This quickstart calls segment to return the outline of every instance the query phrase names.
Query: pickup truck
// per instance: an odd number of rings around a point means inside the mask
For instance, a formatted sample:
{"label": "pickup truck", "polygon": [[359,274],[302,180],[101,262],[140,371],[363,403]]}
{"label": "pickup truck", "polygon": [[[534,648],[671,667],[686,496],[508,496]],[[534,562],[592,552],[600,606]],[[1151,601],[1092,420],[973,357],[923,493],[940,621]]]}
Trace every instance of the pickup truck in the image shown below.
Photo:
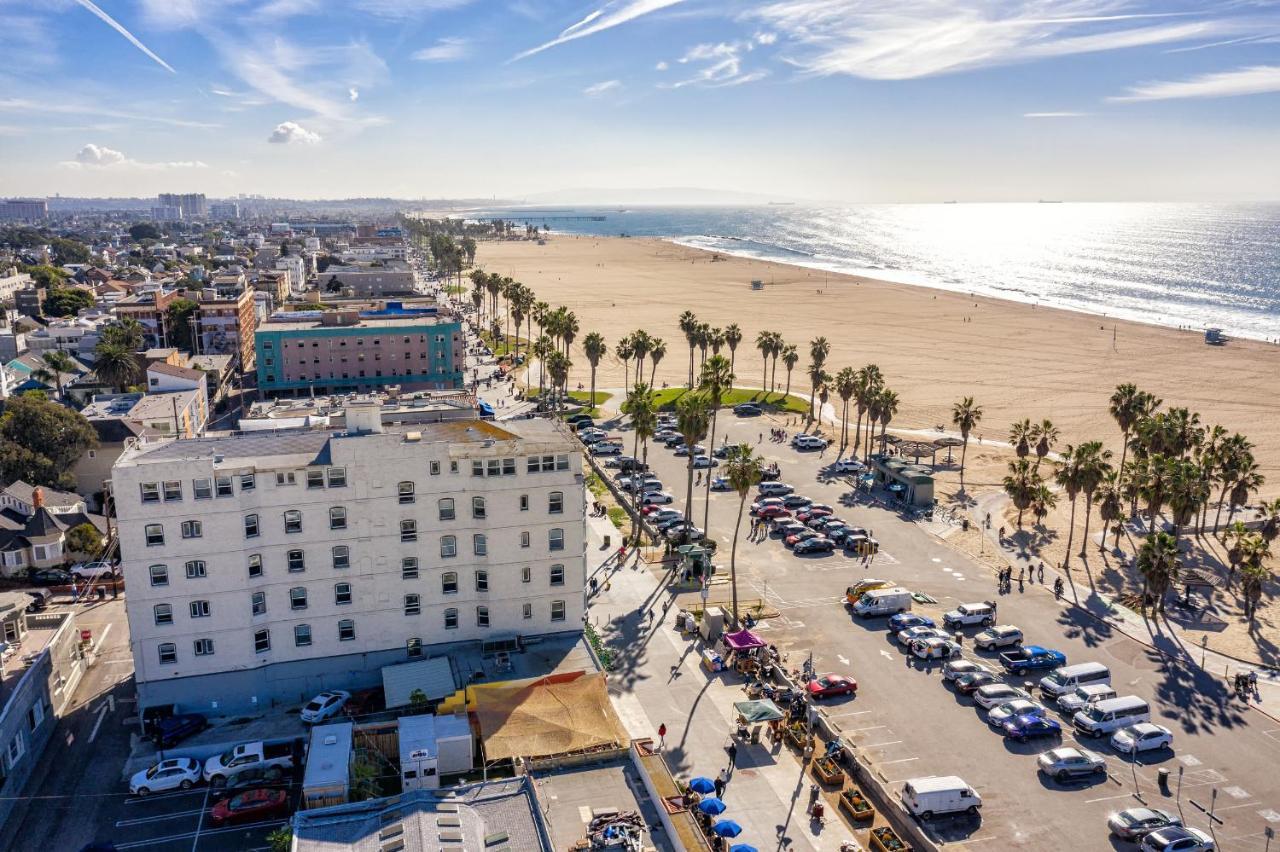
{"label": "pickup truck", "polygon": [[238,744],[226,752],[208,759],[205,763],[203,773],[204,780],[211,783],[220,783],[225,781],[228,775],[247,768],[258,768],[279,767],[283,769],[291,769],[294,765],[294,747],[293,743],[265,744],[261,741]]}
{"label": "pickup truck", "polygon": [[1031,645],[1001,653],[1000,659],[1005,669],[1014,674],[1020,676],[1033,669],[1053,669],[1066,664],[1066,657],[1063,653],[1036,645]]}

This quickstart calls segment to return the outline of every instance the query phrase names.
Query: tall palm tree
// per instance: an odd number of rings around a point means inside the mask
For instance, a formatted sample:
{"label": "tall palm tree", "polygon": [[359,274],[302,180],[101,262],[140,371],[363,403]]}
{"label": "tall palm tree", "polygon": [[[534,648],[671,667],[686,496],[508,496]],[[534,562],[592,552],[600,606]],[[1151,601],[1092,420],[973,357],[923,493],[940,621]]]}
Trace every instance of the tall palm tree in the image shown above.
{"label": "tall palm tree", "polygon": [[[501,294],[506,301],[505,322],[504,340],[510,350],[510,328],[513,314],[512,307],[518,292],[519,284],[509,277],[504,277],[500,283],[500,290]],[[517,324],[517,335],[519,330],[518,322]]]}
{"label": "tall palm tree", "polygon": [[[1115,547],[1118,548],[1121,526],[1118,522],[1122,519],[1124,504],[1124,497],[1119,482],[1119,474],[1113,470],[1104,475],[1096,491],[1094,498],[1098,505],[1100,518],[1104,524],[1104,529],[1100,539],[1099,553],[1105,553],[1106,531],[1107,525],[1114,523],[1116,528],[1116,538]],[[1082,550],[1087,542],[1087,534],[1082,545]]]}
{"label": "tall palm tree", "polygon": [[799,360],[798,348],[794,345],[784,345],[781,349],[781,359],[786,370],[786,388],[784,392],[784,400],[789,395],[791,383],[792,372]]}
{"label": "tall palm tree", "polygon": [[705,395],[700,392],[690,391],[679,398],[676,404],[677,428],[689,449],[687,468],[687,489],[684,528],[684,539],[687,543],[689,529],[692,522],[692,510],[694,469],[693,464],[694,458],[693,447],[706,437],[711,415],[709,402]]}
{"label": "tall palm tree", "polygon": [[608,352],[608,346],[602,335],[596,331],[586,334],[583,343],[584,354],[588,361],[591,369],[590,378],[590,405],[595,406],[596,379],[597,369],[601,360]]}
{"label": "tall palm tree", "polygon": [[877,419],[881,427],[881,452],[884,453],[887,427],[897,412],[899,404],[899,397],[895,391],[886,388],[881,391],[878,397],[877,408],[878,414]]}
{"label": "tall palm tree", "polygon": [[1048,455],[1059,438],[1059,431],[1050,420],[1046,419],[1033,427],[1035,451],[1037,457],[1036,464],[1037,468]]}
{"label": "tall palm tree", "polygon": [[483,270],[476,269],[471,272],[469,276],[473,286],[472,293],[472,300],[477,312],[477,318],[483,328],[483,310],[484,294],[486,289],[488,277]]}
{"label": "tall palm tree", "polygon": [[1029,460],[1024,457],[1008,463],[1008,473],[1002,480],[1003,489],[1018,510],[1017,527],[1023,529],[1023,516],[1026,509],[1030,508],[1042,481]]}
{"label": "tall palm tree", "polygon": [[1069,567],[1073,541],[1077,500],[1083,484],[1083,471],[1087,463],[1087,452],[1068,444],[1061,454],[1061,458],[1053,474],[1055,482],[1064,489],[1071,506],[1066,547],[1063,564],[1064,568]]}
{"label": "tall palm tree", "polygon": [[633,356],[636,362],[637,381],[642,380],[644,371],[644,361],[651,348],[653,339],[644,329],[634,331],[631,336]]}
{"label": "tall palm tree", "polygon": [[1228,522],[1232,519],[1236,510],[1243,506],[1247,505],[1250,495],[1256,493],[1265,483],[1265,476],[1260,472],[1256,463],[1251,463],[1237,478],[1233,484],[1229,496]]}
{"label": "tall palm tree", "polygon": [[678,327],[685,336],[689,349],[688,388],[692,388],[694,384],[694,351],[697,344],[697,337],[698,321],[695,314],[687,310],[680,315],[678,322]]}
{"label": "tall palm tree", "polygon": [[629,367],[630,361],[634,354],[632,337],[629,335],[618,342],[615,347],[615,355],[624,364],[624,386],[630,386],[629,375]]}
{"label": "tall palm tree", "polygon": [[1032,499],[1031,508],[1038,525],[1043,525],[1044,521],[1048,514],[1057,504],[1057,498],[1049,487],[1042,481],[1034,490]]}
{"label": "tall palm tree", "polygon": [[708,335],[708,341],[713,355],[718,355],[723,347],[725,342],[724,332],[721,328],[716,327],[710,329]]}
{"label": "tall palm tree", "polygon": [[[1203,472],[1207,485],[1220,484],[1221,476],[1220,454],[1222,445],[1229,436],[1228,430],[1219,425],[1215,425],[1205,431],[1203,441],[1197,449],[1196,458]],[[1201,535],[1206,524],[1209,504],[1210,500],[1205,500],[1202,504],[1199,517],[1199,527],[1196,532],[1197,537]]]}
{"label": "tall palm tree", "polygon": [[1271,572],[1263,563],[1272,556],[1268,542],[1258,532],[1252,532],[1240,544],[1243,565],[1241,573],[1242,591],[1246,606],[1246,615],[1250,621],[1251,627],[1256,617],[1257,606],[1261,599],[1265,584],[1271,579]]}
{"label": "tall palm tree", "polygon": [[711,340],[711,328],[709,323],[699,323],[696,332],[696,342],[700,352],[699,370],[706,363],[707,353]]}
{"label": "tall palm tree", "polygon": [[1177,581],[1180,570],[1177,542],[1174,536],[1164,532],[1159,532],[1145,540],[1140,548],[1137,560],[1137,567],[1143,578],[1143,602],[1144,610],[1149,596],[1154,595],[1156,599],[1156,612],[1164,612],[1164,599],[1170,587]]}
{"label": "tall palm tree", "polygon": [[[826,338],[820,336],[810,342],[810,366],[809,371],[812,378],[820,376],[830,351],[830,344]],[[818,389],[816,383],[811,385],[812,391],[810,396],[809,421],[815,420],[814,411],[814,404]]]}
{"label": "tall palm tree", "polygon": [[541,334],[533,345],[533,356],[539,360],[539,407],[545,410],[544,385],[548,372],[547,360],[552,353],[559,351],[554,342],[547,334]]}
{"label": "tall palm tree", "polygon": [[573,343],[580,328],[580,326],[575,314],[571,311],[566,310],[562,316],[559,331],[564,344],[564,353],[567,359],[570,357],[570,350]]}
{"label": "tall palm tree", "polygon": [[1118,467],[1119,471],[1124,471],[1131,433],[1135,424],[1141,419],[1148,416],[1156,410],[1162,402],[1151,394],[1140,390],[1133,383],[1126,383],[1117,386],[1109,400],[1109,411],[1122,432],[1122,453]]}
{"label": "tall palm tree", "polygon": [[752,489],[761,481],[762,459],[753,454],[750,446],[744,443],[730,448],[726,458],[725,476],[730,486],[739,496],[739,510],[731,547],[731,605],[734,622],[738,624],[738,592],[736,578],[736,552],[746,500]]}
{"label": "tall palm tree", "polygon": [[1223,440],[1218,449],[1216,462],[1217,480],[1221,485],[1214,525],[1215,529],[1220,525],[1222,509],[1228,493],[1239,479],[1252,467],[1256,467],[1252,452],[1254,445],[1242,434],[1237,433]]}
{"label": "tall palm tree", "polygon": [[1167,501],[1174,525],[1173,534],[1176,540],[1181,534],[1182,528],[1193,520],[1198,514],[1200,507],[1207,502],[1210,495],[1208,482],[1201,467],[1196,463],[1188,459],[1178,459],[1172,461],[1167,489]]}
{"label": "tall palm tree", "polygon": [[121,390],[138,381],[141,374],[138,363],[133,352],[119,343],[99,342],[95,349],[95,369],[99,377],[115,388]]}
{"label": "tall palm tree", "polygon": [[[622,412],[630,417],[634,433],[633,456],[647,464],[648,442],[656,430],[657,411],[651,386],[638,381],[621,407]],[[642,492],[637,486],[632,493],[635,517],[639,517],[639,502]],[[641,526],[638,521],[634,524],[636,533],[635,542],[639,545]],[[643,454],[639,448],[643,445]]]}
{"label": "tall palm tree", "polygon": [[738,324],[733,323],[724,328],[724,340],[730,351],[730,371],[734,372],[736,361],[736,350],[743,338],[743,334]]}
{"label": "tall palm tree", "polygon": [[71,357],[61,350],[52,350],[41,354],[41,364],[32,373],[33,378],[46,384],[53,383],[57,390],[57,395],[60,400],[65,400],[63,376],[74,374],[77,370],[77,364]]}
{"label": "tall palm tree", "polygon": [[[1079,554],[1082,558],[1086,558],[1091,514],[1097,490],[1113,479],[1114,471],[1110,463],[1112,452],[1104,447],[1101,441],[1090,441],[1082,444],[1077,450],[1084,455],[1084,462],[1082,466],[1080,488],[1085,500],[1086,515],[1082,542]],[[1105,529],[1101,540],[1105,541]]]}
{"label": "tall palm tree", "polygon": [[544,301],[536,301],[533,307],[530,320],[538,325],[538,337],[542,337],[545,331],[547,321],[551,314],[551,309],[549,304]]}
{"label": "tall palm tree", "polygon": [[649,358],[651,370],[649,383],[651,387],[654,386],[656,379],[656,371],[660,362],[664,359],[667,349],[665,342],[662,338],[653,338],[651,342],[651,348],[649,352]]}
{"label": "tall palm tree", "polygon": [[569,372],[572,366],[572,362],[564,353],[554,349],[548,357],[545,363],[546,369],[550,373],[554,388],[559,388],[556,397],[555,410],[558,410],[568,397],[568,391],[567,387]]}
{"label": "tall palm tree", "polygon": [[984,410],[976,404],[973,397],[964,397],[953,405],[952,421],[959,431],[963,440],[960,476],[961,491],[964,492],[964,480],[967,449],[971,433],[981,420]]}
{"label": "tall palm tree", "polygon": [[511,306],[511,314],[515,325],[516,331],[514,342],[516,359],[518,360],[520,352],[520,339],[521,327],[533,301],[532,291],[522,285],[517,285],[518,288]]}
{"label": "tall palm tree", "polygon": [[756,337],[755,345],[762,357],[763,370],[762,375],[762,390],[766,398],[769,392],[768,379],[769,358],[772,347],[772,332],[765,330],[761,330]]}
{"label": "tall palm tree", "polygon": [[1265,501],[1259,506],[1263,519],[1263,523],[1259,530],[1265,541],[1269,543],[1275,540],[1280,534],[1280,496],[1270,501]]}
{"label": "tall palm tree", "polygon": [[[700,378],[700,390],[707,398],[711,414],[709,452],[713,458],[719,410],[723,404],[724,396],[732,386],[735,377],[730,371],[729,360],[717,354],[711,356],[703,366]],[[704,500],[704,530],[709,530],[709,498],[711,479],[709,467]]]}
{"label": "tall palm tree", "polygon": [[1009,436],[1009,442],[1013,447],[1018,458],[1025,458],[1030,454],[1032,446],[1035,442],[1035,429],[1030,420],[1025,418],[1021,421],[1017,421],[1012,425]]}
{"label": "tall palm tree", "polygon": [[848,433],[847,422],[851,398],[856,388],[856,373],[852,367],[844,367],[835,375],[834,383],[836,392],[842,401],[841,426],[841,453],[848,444]]}
{"label": "tall palm tree", "polygon": [[[858,417],[854,444],[861,453],[861,437],[863,416],[867,413],[873,399],[879,392],[883,385],[883,377],[877,365],[871,364],[857,370],[856,376],[856,385],[854,393],[854,400],[858,413]],[[869,432],[871,427],[868,422]]]}
{"label": "tall palm tree", "polygon": [[778,360],[780,355],[785,353],[787,345],[781,334],[776,332],[771,332],[770,347],[769,353],[772,361],[769,392],[776,392],[776,371]]}

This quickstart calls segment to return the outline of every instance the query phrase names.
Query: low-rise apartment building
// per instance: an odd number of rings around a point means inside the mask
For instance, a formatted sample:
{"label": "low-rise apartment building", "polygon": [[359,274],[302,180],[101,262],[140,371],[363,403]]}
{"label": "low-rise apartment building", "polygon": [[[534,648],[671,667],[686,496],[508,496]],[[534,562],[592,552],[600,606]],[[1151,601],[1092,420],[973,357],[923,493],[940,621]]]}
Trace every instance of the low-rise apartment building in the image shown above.
{"label": "low-rise apartment building", "polygon": [[380,667],[439,653],[451,643],[515,641],[544,634],[580,631],[584,606],[584,491],[581,454],[562,425],[538,419],[500,425],[475,419],[414,423],[409,410],[384,408],[376,399],[361,399],[346,406],[343,430],[297,428],[135,446],[123,454],[112,472],[122,564],[129,590],[127,609],[141,707],[173,703],[201,712],[233,713],[298,701],[323,688],[357,688],[380,683]]}

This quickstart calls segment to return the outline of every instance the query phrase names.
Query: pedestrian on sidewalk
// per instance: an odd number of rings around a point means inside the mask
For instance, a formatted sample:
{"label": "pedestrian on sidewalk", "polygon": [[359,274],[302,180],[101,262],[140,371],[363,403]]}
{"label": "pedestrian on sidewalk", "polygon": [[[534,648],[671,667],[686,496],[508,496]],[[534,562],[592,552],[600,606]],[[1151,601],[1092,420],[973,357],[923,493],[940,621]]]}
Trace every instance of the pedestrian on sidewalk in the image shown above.
{"label": "pedestrian on sidewalk", "polygon": [[736,767],[736,758],[738,751],[737,742],[731,742],[728,749],[730,764],[730,768]]}
{"label": "pedestrian on sidewalk", "polygon": [[1043,561],[1039,564],[1038,571],[1038,581],[1041,585],[1044,581],[1045,566]]}
{"label": "pedestrian on sidewalk", "polygon": [[727,779],[728,773],[726,769],[720,771],[720,773],[713,782],[716,796],[718,798],[723,798],[723,792],[727,784]]}

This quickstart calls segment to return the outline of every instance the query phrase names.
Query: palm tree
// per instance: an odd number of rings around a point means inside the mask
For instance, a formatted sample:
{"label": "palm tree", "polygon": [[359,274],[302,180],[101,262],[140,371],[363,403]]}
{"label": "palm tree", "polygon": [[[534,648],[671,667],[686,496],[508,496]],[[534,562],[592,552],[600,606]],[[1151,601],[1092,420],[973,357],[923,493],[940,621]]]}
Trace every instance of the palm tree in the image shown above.
{"label": "palm tree", "polygon": [[552,350],[545,363],[545,367],[551,375],[554,387],[560,390],[556,397],[555,410],[559,408],[568,397],[567,382],[572,363],[565,354],[557,350]]}
{"label": "palm tree", "polygon": [[1003,479],[1003,489],[1018,510],[1017,527],[1021,530],[1024,511],[1031,506],[1039,487],[1042,483],[1032,464],[1024,457],[1008,463],[1009,472]]}
{"label": "palm tree", "polygon": [[[1084,531],[1080,553],[1081,558],[1086,557],[1092,507],[1098,490],[1113,479],[1114,471],[1110,463],[1112,452],[1104,447],[1101,441],[1090,441],[1081,445],[1078,451],[1083,452],[1085,459],[1082,469],[1080,489],[1086,500],[1086,513]],[[1105,530],[1102,538],[1105,543]]]}
{"label": "palm tree", "polygon": [[596,331],[586,334],[583,343],[584,354],[588,361],[591,369],[590,380],[590,406],[595,406],[596,376],[598,366],[601,360],[608,352],[608,346],[602,335]]}
{"label": "palm tree", "polygon": [[844,367],[836,375],[834,381],[836,391],[842,401],[841,428],[841,453],[848,444],[847,418],[849,411],[850,401],[856,388],[856,373],[852,367]]}
{"label": "palm tree", "polygon": [[1046,419],[1032,428],[1035,439],[1035,451],[1037,458],[1036,464],[1037,468],[1044,459],[1051,451],[1059,436],[1059,431],[1050,420]]}
{"label": "palm tree", "polygon": [[119,319],[103,328],[100,339],[126,346],[132,351],[136,351],[141,348],[144,338],[144,329],[140,322],[132,317],[127,316]]}
{"label": "palm tree", "polygon": [[1182,528],[1196,517],[1201,506],[1207,502],[1209,497],[1209,485],[1202,468],[1196,463],[1188,459],[1172,460],[1167,491],[1167,502],[1171,513],[1174,526],[1173,534],[1176,540],[1180,535]]}
{"label": "palm tree", "polygon": [[694,470],[693,463],[695,456],[693,449],[706,436],[711,416],[709,402],[704,394],[691,391],[679,397],[676,404],[677,428],[689,449],[687,468],[687,490],[684,529],[684,539],[687,543],[689,529],[691,524]]}
{"label": "palm tree", "polygon": [[552,353],[558,351],[554,341],[545,334],[541,334],[533,345],[533,354],[539,361],[539,407],[545,409],[544,388],[544,380],[548,371],[547,360]]}
{"label": "palm tree", "polygon": [[[867,413],[873,399],[878,394],[883,385],[883,377],[877,365],[871,364],[859,369],[856,374],[856,386],[854,392],[854,400],[858,413],[858,417],[854,444],[858,452],[861,452],[861,433],[863,416]],[[869,432],[871,427],[868,422]]]}
{"label": "palm tree", "polygon": [[61,350],[52,350],[42,354],[40,366],[32,372],[32,377],[46,384],[53,383],[57,390],[57,395],[60,400],[65,400],[63,376],[73,374],[77,371],[77,364],[71,357]]}
{"label": "palm tree", "polygon": [[1154,453],[1141,458],[1135,458],[1131,468],[1131,473],[1138,495],[1147,502],[1148,529],[1147,538],[1152,538],[1157,531],[1158,517],[1165,504],[1168,486],[1177,462],[1158,453]]}
{"label": "palm tree", "polygon": [[649,352],[649,357],[651,368],[651,372],[649,384],[653,386],[656,380],[656,371],[660,362],[662,361],[666,353],[666,346],[665,341],[661,338],[653,338],[651,341],[651,348]]}
{"label": "palm tree", "polygon": [[694,382],[694,350],[697,344],[697,336],[698,322],[696,317],[691,311],[685,310],[678,319],[678,327],[685,337],[689,348],[688,387],[692,389]]}
{"label": "palm tree", "polygon": [[1138,420],[1148,416],[1157,409],[1162,402],[1151,394],[1140,390],[1132,382],[1117,386],[1110,399],[1110,413],[1122,432],[1122,453],[1118,467],[1120,471],[1124,471],[1131,431]]}
{"label": "palm tree", "polygon": [[976,404],[973,397],[965,397],[953,405],[952,418],[953,425],[957,426],[963,440],[960,476],[961,491],[964,492],[964,479],[967,448],[971,432],[981,420],[984,410]]}
{"label": "palm tree", "polygon": [[1057,499],[1050,488],[1042,482],[1035,489],[1033,494],[1031,508],[1038,524],[1042,525],[1049,512],[1056,506]]}
{"label": "palm tree", "polygon": [[473,286],[472,293],[472,300],[477,312],[478,319],[483,327],[483,305],[488,276],[484,271],[477,269],[471,272],[469,276]]}
{"label": "palm tree", "polygon": [[1256,467],[1252,453],[1253,445],[1243,434],[1235,433],[1231,437],[1224,439],[1218,449],[1216,463],[1217,478],[1221,485],[1214,527],[1217,528],[1220,524],[1222,508],[1228,493],[1239,479],[1252,467]]}
{"label": "palm tree", "polygon": [[878,415],[877,419],[881,426],[881,452],[884,453],[887,427],[897,412],[899,403],[899,398],[897,393],[885,387],[879,394],[877,404]]}
{"label": "palm tree", "polygon": [[1261,599],[1265,583],[1271,579],[1271,572],[1264,566],[1264,562],[1272,556],[1268,542],[1258,532],[1251,532],[1239,546],[1242,552],[1243,567],[1241,572],[1242,590],[1246,605],[1246,614],[1252,624],[1256,616],[1257,605]]}
{"label": "palm tree", "polygon": [[1009,436],[1009,441],[1019,458],[1024,458],[1030,454],[1031,447],[1035,440],[1035,428],[1029,419],[1024,419],[1013,424]]}
{"label": "palm tree", "polygon": [[1263,519],[1263,523],[1259,530],[1265,541],[1269,543],[1275,540],[1280,534],[1280,497],[1270,501],[1265,501],[1259,506]]}
{"label": "palm tree", "polygon": [[1119,474],[1113,470],[1104,475],[1096,492],[1094,499],[1098,504],[1100,517],[1104,524],[1104,528],[1100,541],[1099,553],[1105,553],[1106,525],[1116,523],[1116,538],[1115,547],[1119,548],[1119,539],[1121,528],[1119,522],[1123,516],[1124,498],[1119,482]]}
{"label": "palm tree", "polygon": [[1257,464],[1251,461],[1248,467],[1240,473],[1233,485],[1229,497],[1228,522],[1232,519],[1236,510],[1247,504],[1250,495],[1257,492],[1265,483],[1265,476],[1259,472]]}
{"label": "palm tree", "polygon": [[121,390],[138,380],[140,373],[139,366],[133,352],[126,347],[117,343],[99,342],[95,349],[95,369],[99,377],[115,388]]}
{"label": "palm tree", "polygon": [[799,360],[798,348],[794,345],[784,345],[781,349],[781,358],[786,371],[786,388],[784,392],[784,403],[786,397],[789,396],[792,372]]}
{"label": "palm tree", "polygon": [[636,359],[637,381],[643,380],[644,365],[644,361],[651,347],[653,338],[646,331],[641,329],[634,332],[630,337],[632,344],[633,357]]}
{"label": "palm tree", "polygon": [[787,345],[779,332],[771,332],[770,347],[769,354],[772,360],[769,392],[776,392],[776,369],[778,360],[780,355],[785,353]]}
{"label": "palm tree", "polygon": [[520,333],[523,322],[533,302],[533,296],[531,290],[519,284],[511,310],[512,317],[516,328],[515,345],[515,356],[518,361],[520,349]]}
{"label": "palm tree", "polygon": [[630,386],[629,375],[629,363],[634,354],[632,336],[626,336],[615,347],[615,355],[624,364],[624,386]]}
{"label": "palm tree", "polygon": [[[518,292],[519,284],[509,277],[504,277],[501,282],[500,287],[500,291],[507,304],[507,308],[505,312],[505,323],[504,340],[510,350],[510,329],[512,318],[512,311],[513,303]],[[517,334],[520,327],[517,322]]]}
{"label": "palm tree", "polygon": [[769,392],[768,379],[769,358],[772,347],[772,332],[763,329],[757,336],[755,343],[756,347],[761,353],[763,366],[762,381],[762,390],[766,398]]}
{"label": "palm tree", "polygon": [[730,486],[739,496],[739,511],[731,548],[731,603],[734,622],[738,624],[738,594],[736,578],[736,551],[746,500],[752,490],[760,481],[762,460],[753,454],[750,446],[744,443],[731,448],[726,457],[726,478]]}
{"label": "palm tree", "polygon": [[577,333],[580,329],[579,323],[574,312],[565,310],[562,315],[559,328],[560,336],[564,344],[564,353],[567,359],[570,357],[570,352],[571,346],[576,337]]}
{"label": "palm tree", "polygon": [[[634,433],[633,455],[647,464],[648,442],[656,430],[657,412],[651,387],[639,381],[627,397],[621,408],[622,412],[630,417]],[[634,516],[639,517],[639,502],[642,491],[637,487],[633,489]],[[635,524],[636,537],[635,542],[639,545],[641,526],[638,520]],[[642,444],[644,448],[642,456],[640,449]]]}
{"label": "palm tree", "polygon": [[1143,602],[1144,610],[1149,596],[1154,595],[1156,599],[1156,612],[1164,612],[1164,598],[1168,590],[1178,579],[1180,568],[1176,538],[1168,533],[1160,532],[1143,542],[1137,558],[1137,566],[1143,578]]}
{"label": "palm tree", "polygon": [[[825,337],[820,336],[810,342],[810,366],[809,370],[811,378],[816,378],[821,375],[822,370],[830,351],[830,344]],[[809,420],[814,421],[814,404],[817,393],[817,384],[813,382],[810,401],[809,414]]]}
{"label": "palm tree", "polygon": [[736,360],[736,350],[743,338],[742,332],[738,324],[733,323],[724,328],[724,342],[728,346],[730,353],[730,373],[734,372]]}
{"label": "palm tree", "polygon": [[[730,370],[728,359],[717,354],[711,356],[703,366],[699,385],[700,391],[706,395],[711,415],[709,452],[713,457],[718,416],[725,395],[732,386],[734,377]],[[704,530],[709,530],[709,498],[711,479],[709,467],[706,479],[706,493],[704,499]]]}
{"label": "palm tree", "polygon": [[1068,444],[1061,455],[1061,459],[1054,472],[1054,481],[1065,490],[1071,506],[1066,547],[1063,563],[1064,568],[1069,568],[1074,532],[1077,498],[1083,486],[1084,471],[1088,458],[1087,451],[1083,447],[1079,449]]}
{"label": "palm tree", "polygon": [[551,314],[551,309],[549,303],[542,301],[537,301],[533,306],[531,317],[532,322],[537,324],[539,337],[543,336],[547,321]]}
{"label": "palm tree", "polygon": [[709,323],[699,323],[696,332],[696,342],[700,352],[699,370],[706,363],[707,355],[707,351],[711,342],[711,328]]}

